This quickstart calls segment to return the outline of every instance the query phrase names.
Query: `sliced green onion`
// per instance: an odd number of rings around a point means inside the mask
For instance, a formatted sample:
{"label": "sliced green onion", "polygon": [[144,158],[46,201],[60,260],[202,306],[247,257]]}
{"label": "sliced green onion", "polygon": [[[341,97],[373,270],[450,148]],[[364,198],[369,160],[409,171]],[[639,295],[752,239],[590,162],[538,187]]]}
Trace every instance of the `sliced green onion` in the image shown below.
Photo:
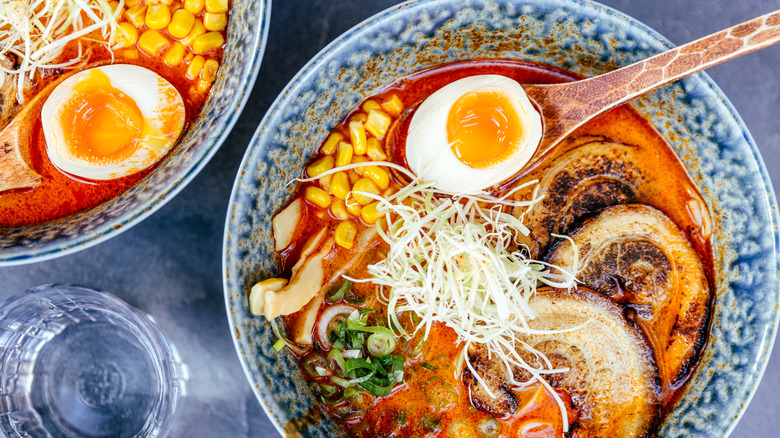
{"label": "sliced green onion", "polygon": [[430,406],[437,408],[445,408],[454,404],[457,400],[457,394],[451,385],[438,376],[435,376],[428,379],[424,387],[425,396]]}
{"label": "sliced green onion", "polygon": [[342,374],[346,372],[346,364],[343,355],[341,351],[337,349],[332,349],[328,354],[327,358],[330,368],[335,371],[339,370],[338,371]]}
{"label": "sliced green onion", "polygon": [[395,338],[390,329],[385,329],[390,333],[381,332],[377,332],[370,335],[367,341],[367,347],[369,354],[373,357],[379,357],[391,354],[396,346]]}
{"label": "sliced green onion", "polygon": [[435,371],[437,368],[433,365],[427,362],[424,362],[419,365],[426,369],[433,371]]}
{"label": "sliced green onion", "polygon": [[349,388],[353,386],[353,385],[350,380],[344,379],[336,376],[332,376],[331,379],[335,384],[342,387],[343,388]]}
{"label": "sliced green onion", "polygon": [[317,377],[321,376],[317,369],[327,367],[328,362],[324,356],[320,354],[316,354],[306,358],[303,362],[303,367],[306,372],[313,377]]}
{"label": "sliced green onion", "polygon": [[352,287],[352,283],[350,280],[346,280],[334,293],[327,298],[328,302],[334,303],[342,299],[347,291]]}
{"label": "sliced green onion", "polygon": [[423,428],[430,432],[434,432],[439,429],[439,424],[441,420],[439,417],[433,416],[432,414],[425,412],[421,419],[421,424]]}
{"label": "sliced green onion", "polygon": [[281,338],[280,338],[273,344],[273,348],[277,351],[279,352],[287,345],[285,340]]}
{"label": "sliced green onion", "polygon": [[376,385],[368,381],[360,383],[360,387],[361,386],[373,394],[382,397],[390,395],[391,391],[392,391],[393,385],[383,386]]}
{"label": "sliced green onion", "polygon": [[328,376],[332,375],[332,371],[331,369],[319,366],[315,366],[315,370],[318,375],[321,376]]}
{"label": "sliced green onion", "polygon": [[499,422],[494,418],[490,418],[488,419],[482,420],[477,423],[477,431],[481,434],[486,438],[495,438],[499,436],[501,432],[501,426]]}
{"label": "sliced green onion", "polygon": [[363,304],[364,300],[365,302],[365,297],[362,296],[352,292],[350,292],[345,294],[344,299],[347,303],[354,305],[358,305]]}

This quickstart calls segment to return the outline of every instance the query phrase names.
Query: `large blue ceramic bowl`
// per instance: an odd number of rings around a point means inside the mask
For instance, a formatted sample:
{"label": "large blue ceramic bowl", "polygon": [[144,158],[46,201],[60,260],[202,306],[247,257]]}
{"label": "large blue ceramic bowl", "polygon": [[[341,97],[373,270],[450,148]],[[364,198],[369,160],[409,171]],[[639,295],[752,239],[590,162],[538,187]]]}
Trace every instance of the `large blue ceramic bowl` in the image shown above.
{"label": "large blue ceramic bowl", "polygon": [[99,243],[135,225],[161,207],[178,193],[202,170],[224,141],[241,113],[258,74],[270,23],[271,0],[233,0],[222,62],[217,79],[199,116],[189,127],[184,136],[160,164],[146,177],[137,184],[117,197],[89,210],[58,220],[33,226],[0,228],[0,266],[35,262],[68,254]]}
{"label": "large blue ceramic bowl", "polygon": [[[224,245],[224,285],[227,308],[238,354],[259,401],[283,436],[343,437],[338,425],[318,412],[291,354],[273,350],[273,336],[266,320],[250,315],[246,297],[255,281],[276,275],[278,258],[274,255],[270,221],[292,193],[288,182],[301,174],[304,165],[327,133],[360,100],[402,76],[444,62],[474,58],[504,58],[540,61],[590,76],[635,62],[672,47],[666,39],[636,20],[601,5],[579,0],[424,0],[404,4],[374,16],[349,31],[316,55],[292,80],[266,114],[249,147],[236,180],[228,212]],[[676,150],[711,207],[715,218],[714,247],[717,292],[710,338],[700,364],[681,399],[660,428],[662,437],[711,437],[728,435],[742,415],[763,373],[776,333],[778,296],[777,259],[777,206],[767,173],[753,140],[731,104],[708,76],[699,73],[636,99],[632,104],[651,121]]]}

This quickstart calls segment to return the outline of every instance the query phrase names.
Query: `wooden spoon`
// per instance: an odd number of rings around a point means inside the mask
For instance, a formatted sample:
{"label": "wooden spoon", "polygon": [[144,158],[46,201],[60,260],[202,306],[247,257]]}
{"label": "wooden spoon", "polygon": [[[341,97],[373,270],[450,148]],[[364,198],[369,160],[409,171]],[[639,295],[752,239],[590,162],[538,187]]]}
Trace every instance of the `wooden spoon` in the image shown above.
{"label": "wooden spoon", "polygon": [[533,157],[525,167],[535,164],[548,153],[562,140],[587,121],[604,112],[647,92],[696,72],[780,41],[780,11],[775,11],[641,61],[605,74],[574,82],[549,85],[522,85],[527,94],[535,103],[542,116],[544,127],[543,137]]}
{"label": "wooden spoon", "polygon": [[[29,146],[32,128],[43,104],[51,91],[48,86],[40,92],[18,112],[7,126],[0,131],[0,192],[13,189],[34,187],[40,184],[41,176],[27,165],[25,158],[29,158]],[[44,93],[47,89],[48,93]]]}

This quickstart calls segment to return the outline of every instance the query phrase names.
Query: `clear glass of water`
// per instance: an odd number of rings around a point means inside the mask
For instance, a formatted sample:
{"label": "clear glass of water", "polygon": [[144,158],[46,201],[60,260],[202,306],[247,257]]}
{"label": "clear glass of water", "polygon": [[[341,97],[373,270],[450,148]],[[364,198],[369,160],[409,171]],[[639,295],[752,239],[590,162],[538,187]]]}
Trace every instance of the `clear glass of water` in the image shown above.
{"label": "clear glass of water", "polygon": [[70,285],[43,285],[15,295],[0,304],[0,429],[7,437],[161,437],[169,427],[178,398],[183,395],[186,369],[154,323],[148,316],[108,293]]}

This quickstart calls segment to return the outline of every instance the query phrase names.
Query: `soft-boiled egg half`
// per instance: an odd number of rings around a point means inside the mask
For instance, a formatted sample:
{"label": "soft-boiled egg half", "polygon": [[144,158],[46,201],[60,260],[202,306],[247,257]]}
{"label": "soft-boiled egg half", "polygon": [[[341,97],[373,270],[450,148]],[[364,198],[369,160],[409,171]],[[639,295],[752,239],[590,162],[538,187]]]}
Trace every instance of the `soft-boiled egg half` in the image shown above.
{"label": "soft-boiled egg half", "polygon": [[98,67],[82,71],[66,79],[55,88],[42,108],[42,123],[49,159],[60,170],[79,177],[96,180],[112,179],[133,174],[155,164],[171,149],[182,132],[185,121],[185,108],[181,95],[169,82],[157,74],[140,66],[118,64]]}
{"label": "soft-boiled egg half", "polygon": [[424,181],[433,181],[438,189],[449,192],[462,193],[476,193],[501,182],[516,174],[529,161],[539,144],[542,134],[542,120],[519,83],[507,77],[498,75],[480,75],[457,80],[436,91],[419,106],[411,120],[406,143],[406,161],[412,171]]}

